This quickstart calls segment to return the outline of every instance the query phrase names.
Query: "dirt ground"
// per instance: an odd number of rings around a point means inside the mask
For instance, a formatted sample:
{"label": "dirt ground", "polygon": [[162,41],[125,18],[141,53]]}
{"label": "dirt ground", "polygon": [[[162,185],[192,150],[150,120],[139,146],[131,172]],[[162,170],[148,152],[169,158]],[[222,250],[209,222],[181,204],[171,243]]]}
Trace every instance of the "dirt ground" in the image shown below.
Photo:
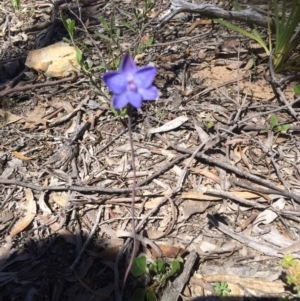
{"label": "dirt ground", "polygon": [[[280,262],[286,253],[300,259],[299,235],[300,227],[300,145],[299,100],[293,91],[298,80],[285,81],[279,85],[272,83],[269,58],[257,43],[196,14],[182,11],[163,24],[160,20],[170,7],[169,1],[157,1],[144,15],[145,1],[56,1],[55,6],[49,1],[21,0],[21,10],[14,10],[9,1],[4,0],[0,6],[0,300],[78,301],[97,300],[131,300],[136,288],[149,288],[154,282],[146,276],[137,278],[130,274],[123,292],[122,284],[132,250],[131,203],[133,176],[127,118],[124,114],[115,112],[110,105],[111,95],[101,79],[104,72],[114,69],[115,60],[129,51],[138,66],[151,65],[158,69],[154,85],[160,90],[157,101],[144,102],[142,108],[133,112],[133,137],[137,182],[135,213],[139,245],[136,257],[146,256],[148,265],[159,257],[168,265],[180,256],[183,260],[179,271],[155,292],[157,300],[284,300],[295,298]],[[83,61],[91,67],[82,70],[73,78],[51,78],[24,65],[29,51],[56,43],[70,38],[59,17],[59,12],[76,21],[74,40],[83,53]],[[264,11],[265,1],[240,1],[240,3]],[[216,286],[224,282],[229,290],[228,296],[217,297]],[[109,36],[101,19],[113,24],[113,39],[104,39],[103,35]],[[227,10],[233,9],[226,1],[209,1],[212,5]],[[257,27],[266,39],[267,28]],[[275,74],[278,80],[285,77],[287,73]],[[199,0],[194,4],[204,4]]]}

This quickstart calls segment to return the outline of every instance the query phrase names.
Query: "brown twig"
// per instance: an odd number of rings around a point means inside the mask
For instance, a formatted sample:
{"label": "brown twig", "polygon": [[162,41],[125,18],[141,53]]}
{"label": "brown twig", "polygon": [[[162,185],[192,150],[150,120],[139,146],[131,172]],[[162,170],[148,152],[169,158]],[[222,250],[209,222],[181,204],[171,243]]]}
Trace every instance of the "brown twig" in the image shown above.
{"label": "brown twig", "polygon": [[7,86],[4,90],[0,91],[0,97],[7,96],[5,95],[11,94],[16,92],[27,91],[31,89],[39,88],[44,87],[58,85],[67,82],[73,82],[78,79],[78,75],[76,72],[72,72],[72,74],[68,77],[59,80],[53,81],[48,81],[48,80],[42,83],[21,85],[23,84],[21,83],[13,87]]}
{"label": "brown twig", "polygon": [[[41,186],[30,183],[25,182],[15,179],[0,179],[0,184],[7,185],[13,185],[30,188],[30,189],[38,191],[66,191],[71,190],[69,191],[88,192],[101,192],[109,194],[122,193],[127,193],[132,191],[132,189],[130,188],[120,188],[122,189],[114,188],[107,188],[95,186],[89,187],[91,186],[83,186],[79,185],[77,186],[73,185],[67,186],[69,185],[63,186]],[[153,187],[147,186],[143,186],[141,187],[137,187],[136,190],[140,190],[153,189]]]}
{"label": "brown twig", "polygon": [[[247,172],[220,160],[218,160],[205,154],[199,153],[195,156],[199,159],[205,160],[205,161],[210,163],[211,164],[230,171],[240,176],[241,177],[248,179],[258,184],[263,185],[274,190],[279,194],[289,197],[295,200],[299,203],[300,203],[300,196],[298,193],[290,191],[286,191],[286,190],[280,188],[271,182],[267,180],[251,174]],[[193,154],[193,150],[180,147],[181,146],[173,145],[172,143],[171,147],[176,150],[180,152],[189,154]]]}

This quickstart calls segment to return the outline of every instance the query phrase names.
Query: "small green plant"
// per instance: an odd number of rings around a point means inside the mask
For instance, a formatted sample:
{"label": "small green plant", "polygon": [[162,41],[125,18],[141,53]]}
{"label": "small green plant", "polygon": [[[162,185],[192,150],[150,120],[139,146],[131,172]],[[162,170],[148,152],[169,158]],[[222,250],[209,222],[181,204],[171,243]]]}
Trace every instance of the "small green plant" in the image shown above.
{"label": "small green plant", "polygon": [[100,21],[106,33],[107,34],[98,33],[100,32],[95,32],[97,36],[112,43],[116,45],[119,45],[119,41],[120,33],[121,35],[120,29],[115,27],[115,19],[113,15],[112,14],[109,21],[107,21],[102,17],[100,17]]}
{"label": "small green plant", "polygon": [[[120,61],[120,56],[122,52],[122,48],[120,44],[120,38],[121,32],[119,28],[116,28],[115,23],[115,19],[113,15],[112,15],[108,21],[104,18],[100,16],[100,21],[104,29],[105,33],[106,34],[102,33],[96,31],[95,34],[100,38],[108,42],[108,45],[109,53],[112,63],[113,68],[116,69],[119,67]],[[116,48],[118,49],[118,53],[117,54],[115,50]]]}
{"label": "small green plant", "polygon": [[214,126],[214,122],[212,121],[210,121],[206,124],[205,125],[206,129],[209,130],[213,128]]}
{"label": "small green plant", "polygon": [[276,115],[272,114],[270,118],[270,121],[271,129],[277,132],[279,132],[286,131],[290,129],[290,124],[287,124],[279,125],[278,119]]}
{"label": "small green plant", "polygon": [[285,269],[287,283],[292,286],[297,295],[297,297],[300,297],[300,262],[297,258],[296,260],[292,255],[284,255],[284,258],[280,261],[280,265]]}
{"label": "small green plant", "polygon": [[161,111],[155,113],[156,118],[161,119],[159,120],[163,120],[167,118],[168,114],[169,113],[162,111],[164,112],[159,112]]}
{"label": "small green plant", "polygon": [[180,269],[180,264],[184,260],[180,257],[176,258],[169,264],[165,263],[162,259],[157,259],[153,262],[147,266],[146,257],[142,256],[134,259],[133,264],[131,270],[132,275],[136,277],[142,277],[146,278],[146,283],[148,283],[148,287],[144,288],[140,288],[136,289],[132,297],[132,301],[145,301],[143,300],[152,301],[157,301],[156,295],[161,288],[165,286],[169,278],[177,273]]}
{"label": "small green plant", "polygon": [[10,2],[13,8],[19,10],[20,10],[21,6],[21,4],[20,0],[10,0]]}
{"label": "small green plant", "polygon": [[146,41],[148,42],[143,42],[139,43],[137,50],[138,55],[140,53],[142,53],[152,45],[153,41],[153,37],[151,37]]}
{"label": "small green plant", "polygon": [[62,14],[60,15],[64,26],[68,33],[70,38],[70,40],[69,40],[65,38],[66,41],[74,46],[76,51],[76,58],[78,63],[82,66],[83,62],[82,61],[82,52],[76,45],[76,43],[74,39],[75,27],[75,20],[70,19],[66,19],[64,15]]}
{"label": "small green plant", "polygon": [[232,291],[229,288],[227,283],[225,282],[216,282],[215,285],[215,289],[217,296],[226,296]]}
{"label": "small green plant", "polygon": [[293,90],[295,95],[298,96],[300,95],[300,85],[298,84],[297,84],[293,86]]}
{"label": "small green plant", "polygon": [[122,120],[128,119],[128,108],[126,107],[123,108],[118,110],[114,109],[111,105],[111,110],[117,119]]}
{"label": "small green plant", "polygon": [[143,30],[143,28],[146,22],[147,14],[152,10],[155,5],[155,3],[150,1],[151,0],[144,0],[144,5],[143,9],[140,10],[140,9],[133,7],[133,9],[132,10],[136,20],[136,25],[139,30]]}

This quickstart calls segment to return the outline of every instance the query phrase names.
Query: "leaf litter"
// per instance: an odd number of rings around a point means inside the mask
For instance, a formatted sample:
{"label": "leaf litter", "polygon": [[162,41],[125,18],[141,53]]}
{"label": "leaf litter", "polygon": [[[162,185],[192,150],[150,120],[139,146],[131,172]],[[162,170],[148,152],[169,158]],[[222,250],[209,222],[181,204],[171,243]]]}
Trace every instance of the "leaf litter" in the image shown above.
{"label": "leaf litter", "polygon": [[[183,270],[180,287],[174,278],[172,284],[177,289],[172,300],[214,295],[213,282],[227,282],[233,295],[243,298],[250,294],[259,298],[265,296],[273,298],[290,294],[284,283],[279,259],[288,253],[300,258],[299,238],[300,164],[298,133],[299,123],[276,95],[265,75],[268,71],[263,64],[258,64],[254,71],[249,63],[258,46],[221,30],[213,35],[204,34],[212,23],[190,19],[187,13],[170,20],[160,32],[156,32],[153,24],[148,25],[145,36],[139,36],[146,41],[153,37],[153,45],[135,57],[137,64],[154,64],[159,69],[155,83],[162,95],[157,101],[146,105],[137,113],[133,134],[139,187],[145,187],[137,192],[136,215],[140,245],[139,254],[145,253],[150,262],[159,257],[169,261],[180,255],[185,258],[184,267],[190,259],[193,267]],[[1,213],[0,286],[6,300],[36,300],[37,296],[47,296],[55,300],[91,300],[98,294],[100,299],[115,298],[113,288],[117,258],[130,233],[130,188],[132,183],[129,147],[125,123],[114,116],[107,99],[97,94],[88,79],[81,76],[76,83],[64,83],[11,94],[1,99],[0,172]],[[7,64],[11,53],[19,57],[36,48],[35,42],[40,29],[30,32],[37,21],[44,18],[51,25],[52,5],[41,3],[36,4],[29,0],[21,3],[27,12],[35,8],[30,17],[22,19],[24,12],[18,15],[8,8],[7,12],[15,38],[11,45],[4,42],[1,63]],[[102,1],[90,1],[82,10],[82,17],[91,29],[95,26],[99,8],[107,19],[114,12],[119,22],[130,10],[130,3],[117,1],[121,12],[114,11],[111,1],[105,7]],[[103,60],[109,66],[108,45],[92,34],[91,38],[98,43],[102,58],[93,47],[86,55],[97,65]],[[279,124],[290,124],[290,130],[278,132],[271,127],[271,114],[276,114]],[[283,94],[290,103],[294,102],[293,83],[288,83]],[[133,45],[137,37],[124,28],[122,41]],[[125,298],[129,299],[136,284],[132,278],[133,286],[128,288]],[[203,34],[205,38],[186,41],[180,40]],[[54,34],[51,43],[62,35],[62,28]],[[77,39],[84,44],[87,38],[78,32]],[[123,275],[126,259],[117,267]],[[70,268],[78,257],[75,273],[70,273]],[[99,205],[103,206],[98,225],[97,216]],[[179,192],[168,196],[181,183]],[[150,21],[158,14],[154,11],[149,15]],[[10,80],[8,73],[2,83]],[[193,153],[200,146],[198,152],[192,158]],[[82,248],[89,238],[89,244]]]}

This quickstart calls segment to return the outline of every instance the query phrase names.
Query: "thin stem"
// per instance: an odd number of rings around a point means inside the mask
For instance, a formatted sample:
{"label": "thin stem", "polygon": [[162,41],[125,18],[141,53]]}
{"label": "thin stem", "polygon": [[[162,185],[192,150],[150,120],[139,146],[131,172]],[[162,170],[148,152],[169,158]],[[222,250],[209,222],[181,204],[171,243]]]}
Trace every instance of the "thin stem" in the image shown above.
{"label": "thin stem", "polygon": [[124,291],[127,279],[132,266],[133,262],[137,249],[137,243],[135,225],[135,200],[136,178],[136,173],[135,162],[134,151],[132,133],[132,108],[130,104],[128,107],[128,129],[130,146],[131,150],[132,168],[133,174],[132,195],[131,209],[132,227],[133,247],[131,256],[129,264],[126,270],[126,271],[122,287],[122,296]]}

